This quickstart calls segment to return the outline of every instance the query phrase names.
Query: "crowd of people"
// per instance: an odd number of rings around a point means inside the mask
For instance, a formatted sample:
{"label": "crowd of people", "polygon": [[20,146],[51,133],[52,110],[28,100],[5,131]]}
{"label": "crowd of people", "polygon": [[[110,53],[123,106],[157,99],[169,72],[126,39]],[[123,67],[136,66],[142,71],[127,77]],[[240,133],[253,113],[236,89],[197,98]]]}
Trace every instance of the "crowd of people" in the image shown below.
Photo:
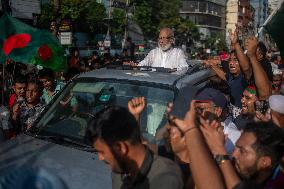
{"label": "crowd of people", "polygon": [[[165,141],[162,145],[149,144],[142,136],[140,130],[140,115],[145,108],[147,103],[144,97],[137,97],[130,100],[127,108],[112,106],[105,108],[97,114],[86,132],[86,138],[98,153],[99,159],[104,161],[111,167],[113,188],[164,188],[179,189],[183,188],[214,189],[247,189],[251,188],[274,189],[284,188],[284,95],[283,64],[280,56],[271,57],[271,53],[262,42],[253,37],[247,39],[243,48],[240,44],[238,38],[237,29],[231,36],[231,44],[229,56],[224,59],[219,56],[211,57],[203,61],[204,66],[216,73],[209,83],[195,95],[189,106],[184,118],[178,118],[171,114],[173,103],[169,102],[166,114],[168,119],[167,124],[155,134]],[[8,96],[2,96],[1,110],[1,141],[12,139],[19,133],[29,130],[44,108],[71,78],[78,73],[100,68],[108,64],[119,60],[119,64],[125,64],[135,66],[150,66],[174,68],[178,71],[188,68],[184,54],[180,49],[172,47],[175,39],[172,30],[168,28],[162,28],[158,40],[158,47],[150,52],[144,60],[137,64],[131,61],[117,58],[110,58],[110,54],[106,53],[104,59],[99,59],[96,52],[88,59],[82,61],[77,50],[72,51],[72,55],[69,61],[69,71],[64,74],[54,72],[47,68],[29,71],[20,64],[10,63],[5,67],[7,79],[2,90],[7,91]]]}
{"label": "crowd of people", "polygon": [[[282,68],[282,63],[280,59],[272,63],[265,45],[254,37],[249,38],[242,48],[239,43],[237,31],[231,35],[231,52],[227,60],[221,61],[220,57],[213,57],[204,61],[204,66],[214,71],[216,75],[205,88],[198,92],[191,102],[184,118],[179,118],[171,115],[173,104],[169,103],[167,111],[168,123],[161,129],[157,131],[157,135],[162,136],[166,142],[162,145],[157,146],[149,143],[141,135],[139,126],[140,116],[147,103],[144,97],[137,97],[129,101],[128,108],[112,106],[100,111],[87,131],[87,137],[98,153],[99,159],[106,162],[111,168],[113,172],[113,188],[191,188],[206,189],[210,188],[247,189],[257,188],[270,189],[277,189],[284,188],[284,132],[283,128],[284,114],[284,100],[282,84],[283,79]],[[171,38],[164,37],[160,39],[169,43]]]}

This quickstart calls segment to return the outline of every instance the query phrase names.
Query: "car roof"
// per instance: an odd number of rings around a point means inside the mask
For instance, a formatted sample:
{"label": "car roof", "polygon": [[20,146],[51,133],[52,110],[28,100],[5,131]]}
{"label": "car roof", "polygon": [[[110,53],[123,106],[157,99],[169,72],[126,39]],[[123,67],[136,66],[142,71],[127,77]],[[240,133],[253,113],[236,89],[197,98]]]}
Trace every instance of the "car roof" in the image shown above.
{"label": "car roof", "polygon": [[209,70],[205,69],[200,69],[200,66],[194,66],[189,68],[187,72],[179,71],[171,73],[163,72],[147,71],[133,70],[113,69],[103,68],[81,74],[76,79],[89,79],[93,78],[102,79],[111,79],[124,80],[137,81],[146,82],[165,85],[174,86],[179,88],[188,83],[194,84],[200,81],[209,77],[213,73]]}
{"label": "car roof", "polygon": [[101,69],[96,70],[88,72],[87,72],[78,76],[78,78],[91,78],[108,79],[129,80],[130,80],[159,83],[162,84],[171,85],[178,79],[183,75],[181,75],[176,74],[172,73],[154,72],[148,71],[128,70],[123,70],[111,69],[103,68]]}

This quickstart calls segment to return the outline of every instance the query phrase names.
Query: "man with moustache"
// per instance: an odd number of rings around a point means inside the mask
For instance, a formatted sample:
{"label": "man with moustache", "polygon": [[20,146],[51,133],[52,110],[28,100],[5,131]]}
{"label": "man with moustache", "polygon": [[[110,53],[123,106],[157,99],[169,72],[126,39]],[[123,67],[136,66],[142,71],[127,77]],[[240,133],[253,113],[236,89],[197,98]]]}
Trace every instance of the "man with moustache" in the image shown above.
{"label": "man with moustache", "polygon": [[182,70],[186,70],[188,69],[188,65],[186,61],[184,53],[181,49],[175,48],[173,47],[174,41],[174,35],[173,31],[169,28],[162,28],[160,31],[158,41],[158,47],[150,51],[148,55],[137,65],[140,66],[161,67],[166,68],[175,69],[178,71]]}
{"label": "man with moustache", "polygon": [[273,189],[279,189],[284,187],[284,173],[280,163],[284,153],[283,142],[284,133],[282,129],[269,122],[249,123],[244,129],[236,144],[236,147],[232,155],[232,162],[224,147],[224,136],[206,125],[202,126],[202,131],[206,141],[223,175],[227,188],[242,189],[252,188]]}
{"label": "man with moustache", "polygon": [[138,123],[134,116],[126,108],[118,107],[108,107],[97,114],[93,122],[89,127],[86,134],[87,138],[98,153],[98,158],[108,164],[112,171],[112,185],[114,189],[122,189],[130,188],[135,189],[140,188],[155,189],[153,188],[179,189],[183,188],[183,183],[181,173],[177,165],[171,160],[157,156],[147,147],[142,142],[140,130]]}

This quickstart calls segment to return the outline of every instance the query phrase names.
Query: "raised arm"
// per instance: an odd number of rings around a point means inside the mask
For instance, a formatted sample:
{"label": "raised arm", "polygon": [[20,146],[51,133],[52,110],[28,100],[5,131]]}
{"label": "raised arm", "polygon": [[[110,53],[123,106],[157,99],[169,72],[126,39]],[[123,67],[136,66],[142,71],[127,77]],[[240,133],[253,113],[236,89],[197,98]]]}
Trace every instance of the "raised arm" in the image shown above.
{"label": "raised arm", "polygon": [[271,84],[269,80],[267,75],[262,66],[258,61],[256,55],[258,41],[257,41],[256,37],[252,37],[247,40],[245,45],[247,50],[247,54],[250,60],[254,77],[255,83],[257,89],[258,95],[260,100],[266,100],[271,94],[272,89],[271,88]]}
{"label": "raised arm", "polygon": [[173,119],[174,124],[179,127],[185,136],[186,140],[186,144],[189,151],[190,149],[189,157],[191,161],[190,166],[191,171],[195,184],[198,189],[221,189],[225,188],[221,174],[217,166],[214,161],[210,152],[207,146],[200,130],[195,123],[195,101],[192,101],[190,111],[188,111],[184,120]]}
{"label": "raised arm", "polygon": [[210,60],[205,60],[204,63],[205,65],[210,67],[216,74],[219,77],[223,80],[226,80],[226,75],[222,68],[220,68],[219,63],[220,65],[220,60],[208,59]]}
{"label": "raised arm", "polygon": [[[227,155],[227,153],[225,149],[225,136],[223,130],[218,129],[218,126],[221,124],[216,121],[214,121],[210,123],[208,120],[200,119],[201,125],[200,127],[204,137],[210,149],[215,158],[218,155]],[[241,181],[236,172],[230,160],[226,160],[224,161],[223,161],[218,165],[221,171],[225,181],[227,189],[232,189],[241,182]]]}
{"label": "raised arm", "polygon": [[145,107],[146,101],[145,103],[145,98],[143,97],[138,97],[131,99],[128,103],[128,108],[129,112],[133,115],[138,122],[139,124],[140,120],[140,116]]}
{"label": "raised arm", "polygon": [[249,61],[248,57],[244,54],[243,50],[240,45],[238,41],[238,30],[237,28],[235,32],[230,34],[231,44],[231,45],[234,49],[236,52],[238,60],[240,64],[240,67],[244,76],[246,80],[249,80],[251,78],[252,74],[252,68]]}

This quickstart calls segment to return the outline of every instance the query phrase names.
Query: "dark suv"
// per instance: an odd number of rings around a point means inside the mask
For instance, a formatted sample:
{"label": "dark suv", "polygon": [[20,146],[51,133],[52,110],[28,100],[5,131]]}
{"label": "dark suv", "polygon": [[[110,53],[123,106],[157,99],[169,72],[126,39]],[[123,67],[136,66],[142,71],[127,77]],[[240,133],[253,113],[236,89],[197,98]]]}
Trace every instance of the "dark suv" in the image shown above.
{"label": "dark suv", "polygon": [[111,188],[111,173],[104,163],[99,161],[97,156],[92,147],[85,143],[84,137],[86,128],[98,111],[109,105],[118,105],[127,107],[128,101],[134,97],[144,96],[147,103],[146,107],[141,116],[141,130],[145,138],[151,143],[156,143],[155,138],[156,130],[161,127],[166,123],[165,112],[168,102],[174,101],[181,88],[186,86],[192,88],[192,92],[188,96],[193,96],[196,91],[206,85],[208,81],[214,74],[209,70],[203,69],[199,64],[189,68],[186,73],[168,73],[170,70],[159,68],[147,68],[131,69],[128,67],[119,67],[105,68],[82,74],[78,76],[68,83],[65,87],[47,107],[46,110],[34,126],[26,133],[21,134],[14,139],[2,144],[0,151],[0,175],[3,175],[12,169],[16,169],[27,165],[41,167],[62,178],[69,188],[82,188],[86,189],[97,188]]}

